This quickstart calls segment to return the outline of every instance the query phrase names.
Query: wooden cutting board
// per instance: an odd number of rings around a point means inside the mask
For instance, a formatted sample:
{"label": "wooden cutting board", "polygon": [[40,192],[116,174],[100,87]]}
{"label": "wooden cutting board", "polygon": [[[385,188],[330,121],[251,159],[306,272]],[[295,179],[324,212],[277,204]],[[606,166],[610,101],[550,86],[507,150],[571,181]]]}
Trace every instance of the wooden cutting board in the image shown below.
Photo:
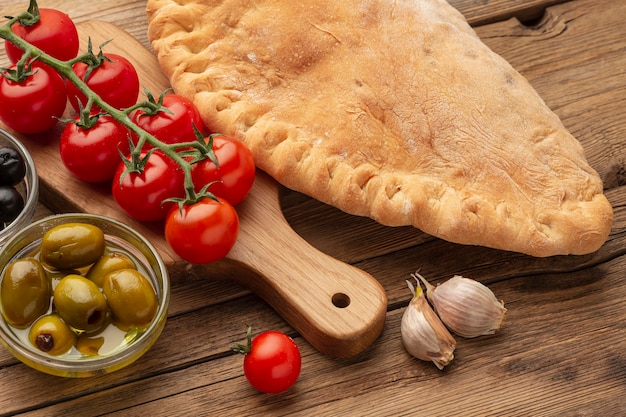
{"label": "wooden cutting board", "polygon": [[[107,216],[121,221],[133,227],[145,236],[156,246],[167,265],[173,281],[184,279],[193,268],[193,276],[202,275],[209,279],[222,279],[233,280],[250,289],[267,301],[276,311],[321,352],[333,357],[352,357],[366,349],[381,333],[385,319],[387,300],[384,289],[371,275],[318,251],[292,230],[282,214],[279,199],[279,185],[262,171],[257,174],[254,187],[246,200],[237,207],[241,223],[238,241],[226,259],[206,266],[192,266],[184,262],[171,251],[164,239],[162,224],[144,224],[128,218],[116,205],[110,194],[110,185],[92,185],[81,182],[70,175],[62,164],[58,152],[58,138],[62,127],[60,123],[54,130],[43,135],[22,137],[23,142],[33,155],[41,182],[40,200],[54,212],[85,212]],[[103,48],[106,53],[116,53],[126,57],[137,67],[141,85],[157,96],[170,85],[162,73],[154,55],[133,37],[116,26],[107,22],[91,21],[82,23],[78,27],[81,43],[81,51],[85,51],[90,37],[96,54],[102,42],[113,40]]]}

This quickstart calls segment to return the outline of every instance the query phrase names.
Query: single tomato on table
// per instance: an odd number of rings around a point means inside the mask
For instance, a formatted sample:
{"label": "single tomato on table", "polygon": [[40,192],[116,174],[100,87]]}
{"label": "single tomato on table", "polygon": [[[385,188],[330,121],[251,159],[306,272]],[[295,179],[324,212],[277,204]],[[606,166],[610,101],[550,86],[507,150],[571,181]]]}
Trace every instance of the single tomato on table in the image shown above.
{"label": "single tomato on table", "polygon": [[209,157],[194,164],[192,171],[192,177],[196,192],[200,191],[206,185],[213,182],[208,191],[226,200],[233,205],[237,205],[247,196],[253,185],[255,176],[255,163],[251,152],[245,144],[234,137],[222,135],[212,135],[213,151],[218,162],[217,167]]}
{"label": "single tomato on table", "polygon": [[[162,97],[159,109],[153,112],[139,109],[135,111],[132,117],[132,121],[145,131],[151,134],[163,143],[172,144],[197,141],[194,126],[201,132],[203,129],[203,122],[199,112],[193,102],[185,97],[173,93],[169,93]],[[142,149],[148,149],[152,146],[147,142]],[[133,133],[133,140],[136,145],[138,138]]]}
{"label": "single tomato on table", "polygon": [[278,331],[265,331],[252,339],[251,328],[248,328],[247,337],[247,345],[238,344],[230,348],[234,351],[245,355],[243,365],[245,377],[254,388],[264,393],[278,393],[286,390],[294,384],[300,375],[301,367],[301,356],[298,346],[288,335]]}
{"label": "single tomato on table", "polygon": [[[19,37],[57,59],[65,61],[75,58],[77,56],[79,48],[79,40],[76,26],[69,16],[61,11],[55,9],[43,8],[37,8],[37,10],[30,10],[32,17],[27,19],[22,19],[12,26],[12,31]],[[7,55],[11,62],[15,63],[23,56],[23,51],[19,48],[10,42],[5,41],[5,47]]]}
{"label": "single tomato on table", "polygon": [[60,75],[47,67],[36,63],[23,72],[18,71],[15,65],[3,71],[0,80],[0,119],[8,126],[18,132],[25,134],[35,134],[45,132],[54,126],[65,110],[67,99],[66,91],[64,82]]}
{"label": "single tomato on table", "polygon": [[[89,88],[108,104],[117,109],[124,109],[133,106],[137,101],[139,93],[139,77],[133,64],[124,57],[116,54],[108,54],[99,58],[99,63],[92,67],[82,62],[79,62],[73,65],[73,70],[76,75],[86,83]],[[83,108],[87,103],[87,99],[72,82],[67,82],[67,93],[69,101],[75,111],[79,111],[79,101]]]}
{"label": "single tomato on table", "polygon": [[140,157],[142,168],[140,172],[128,172],[124,162],[120,163],[112,181],[112,196],[121,209],[134,219],[142,221],[158,221],[163,220],[174,203],[163,201],[170,198],[181,198],[185,195],[184,186],[184,174],[180,166],[160,150],[153,150],[149,151],[142,151]]}
{"label": "single tomato on table", "polygon": [[215,200],[206,196],[197,202],[180,206],[176,205],[170,209],[165,222],[165,239],[177,255],[188,262],[195,264],[205,264],[217,261],[225,257],[230,251],[236,242],[239,231],[239,219],[236,211],[231,204],[219,198]]}
{"label": "single tomato on table", "polygon": [[71,122],[67,123],[62,133],[59,146],[61,159],[67,170],[80,180],[91,183],[98,183],[107,181],[112,179],[121,161],[120,152],[124,155],[129,154],[129,133],[127,128],[107,115],[96,115],[88,119],[87,124],[83,124],[80,117]]}

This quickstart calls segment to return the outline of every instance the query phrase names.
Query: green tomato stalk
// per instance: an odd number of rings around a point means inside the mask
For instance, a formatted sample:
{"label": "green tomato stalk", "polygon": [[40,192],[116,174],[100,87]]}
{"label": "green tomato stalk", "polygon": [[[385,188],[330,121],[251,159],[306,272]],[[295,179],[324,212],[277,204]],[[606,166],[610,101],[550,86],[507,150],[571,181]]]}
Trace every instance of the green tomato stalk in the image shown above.
{"label": "green tomato stalk", "polygon": [[[90,39],[87,52],[67,61],[57,59],[14,34],[11,27],[16,23],[31,25],[37,23],[40,17],[36,0],[31,0],[28,10],[8,20],[4,25],[0,26],[0,37],[13,44],[24,51],[14,70],[3,69],[3,75],[15,81],[22,80],[32,73],[32,62],[38,61],[52,68],[64,78],[72,83],[88,99],[85,107],[80,109],[80,117],[86,126],[95,118],[107,114],[139,137],[137,145],[131,144],[130,160],[124,155],[120,155],[126,166],[126,174],[132,172],[138,173],[142,172],[151,153],[157,149],[165,154],[180,166],[184,173],[184,185],[186,196],[184,200],[176,200],[180,205],[196,202],[205,197],[216,199],[208,190],[210,184],[199,192],[195,192],[191,174],[192,164],[207,158],[217,165],[217,159],[212,149],[213,135],[209,136],[208,143],[202,136],[198,129],[194,126],[197,140],[193,142],[166,144],[133,123],[129,115],[135,110],[140,108],[155,112],[161,108],[163,94],[157,103],[150,93],[146,92],[149,99],[124,110],[117,109],[107,103],[87,85],[85,81],[76,75],[72,68],[74,64],[81,62],[89,66],[86,79],[90,72],[108,58],[103,54],[102,49],[109,41],[101,45],[98,55],[94,55]],[[142,147],[147,142],[153,147],[144,158],[141,158]],[[103,112],[94,116],[90,111],[95,105]],[[181,149],[194,149],[186,152],[177,152]],[[191,161],[186,160],[184,156],[191,156]]]}

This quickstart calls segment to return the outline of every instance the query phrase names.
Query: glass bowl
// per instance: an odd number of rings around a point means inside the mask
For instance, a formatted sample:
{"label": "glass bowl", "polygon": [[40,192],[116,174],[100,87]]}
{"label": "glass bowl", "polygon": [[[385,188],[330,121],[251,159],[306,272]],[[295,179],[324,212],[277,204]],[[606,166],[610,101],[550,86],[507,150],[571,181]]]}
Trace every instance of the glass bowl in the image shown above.
{"label": "glass bowl", "polygon": [[[19,329],[6,322],[2,303],[0,301],[0,335],[3,345],[18,359],[25,364],[37,370],[53,375],[65,377],[88,377],[112,372],[120,369],[132,363],[144,354],[155,342],[161,333],[165,324],[170,294],[169,289],[169,278],[165,264],[153,245],[131,228],[113,219],[91,214],[61,214],[48,217],[34,223],[19,231],[8,241],[0,252],[0,280],[5,278],[5,271],[8,264],[17,259],[36,254],[46,231],[56,226],[71,223],[86,223],[99,227],[104,233],[107,246],[131,256],[137,266],[151,282],[157,296],[158,304],[156,312],[150,324],[141,329],[122,330],[114,325],[113,332],[104,334],[112,341],[103,353],[101,347],[97,354],[82,354],[74,347],[63,355],[53,356],[41,351],[32,345],[28,339],[28,329]],[[52,287],[58,278],[53,278]]]}
{"label": "glass bowl", "polygon": [[5,147],[11,147],[17,150],[24,160],[26,167],[26,172],[24,180],[16,186],[17,191],[21,194],[24,200],[25,206],[21,213],[14,221],[0,229],[0,250],[8,239],[18,231],[30,224],[34,217],[38,202],[39,195],[39,182],[36,169],[35,164],[29,152],[19,140],[0,128],[0,148]]}

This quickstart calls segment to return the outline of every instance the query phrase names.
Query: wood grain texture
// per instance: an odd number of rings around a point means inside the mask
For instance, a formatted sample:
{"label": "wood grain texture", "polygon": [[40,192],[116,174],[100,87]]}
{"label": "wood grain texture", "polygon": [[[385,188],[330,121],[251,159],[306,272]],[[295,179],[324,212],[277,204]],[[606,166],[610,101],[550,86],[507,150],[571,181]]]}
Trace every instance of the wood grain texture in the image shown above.
{"label": "wood grain texture", "polygon": [[533,25],[536,21],[541,19],[546,9],[553,5],[567,2],[567,0],[485,0],[481,1],[473,0],[450,0],[449,3],[463,13],[472,26],[479,26],[514,18],[519,21]]}
{"label": "wood grain texture", "polygon": [[[356,218],[283,188],[280,194],[281,209],[296,232],[319,250],[364,270],[380,282],[388,296],[388,309],[382,334],[368,349],[351,359],[334,359],[321,354],[259,297],[233,282],[208,280],[191,270],[187,278],[173,283],[168,323],[156,345],[133,366],[103,377],[77,381],[42,375],[17,362],[6,350],[0,348],[0,415],[59,416],[121,415],[126,416],[220,415],[371,416],[409,415],[450,416],[626,416],[626,163],[626,90],[625,0],[577,0],[550,7],[542,20],[529,28],[515,19],[495,19],[500,22],[476,28],[483,40],[524,74],[583,145],[590,163],[605,180],[606,195],[616,211],[610,239],[597,253],[584,256],[541,259],[482,248],[453,245],[408,228],[385,228],[366,219]],[[398,326],[410,296],[404,280],[416,269],[436,283],[457,273],[486,282],[508,308],[506,324],[498,335],[470,340],[459,338],[455,361],[441,373],[431,364],[413,359],[402,348]],[[269,396],[258,393],[248,386],[241,369],[242,358],[228,352],[230,344],[243,341],[247,323],[257,331],[274,328],[292,335],[304,354],[302,373],[295,387],[281,395]],[[142,15],[145,2],[113,0],[87,3],[67,0],[55,2],[68,11],[78,10],[82,19],[102,19],[128,27],[138,40],[145,36],[145,29],[123,17]],[[451,1],[457,8],[473,9],[474,16],[505,15],[514,6],[538,1]],[[2,14],[12,4],[0,0]]]}

